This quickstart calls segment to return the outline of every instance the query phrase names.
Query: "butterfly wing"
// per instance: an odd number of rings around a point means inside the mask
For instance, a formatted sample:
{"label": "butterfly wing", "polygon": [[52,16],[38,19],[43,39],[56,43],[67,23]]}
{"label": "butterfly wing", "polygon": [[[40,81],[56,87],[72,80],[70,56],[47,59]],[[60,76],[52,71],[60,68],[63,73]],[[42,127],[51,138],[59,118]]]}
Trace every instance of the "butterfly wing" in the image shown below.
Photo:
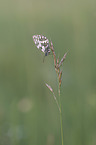
{"label": "butterfly wing", "polygon": [[49,41],[45,36],[41,35],[34,35],[33,38],[33,40],[38,49],[39,49],[46,54],[44,55],[46,56],[50,53],[49,42]]}

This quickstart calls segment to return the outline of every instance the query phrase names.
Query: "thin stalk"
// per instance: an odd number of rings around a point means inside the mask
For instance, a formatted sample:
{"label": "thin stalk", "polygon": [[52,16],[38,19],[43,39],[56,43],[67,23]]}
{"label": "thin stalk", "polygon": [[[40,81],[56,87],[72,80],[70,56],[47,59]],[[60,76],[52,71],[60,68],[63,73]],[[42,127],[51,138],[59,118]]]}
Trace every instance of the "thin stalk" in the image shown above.
{"label": "thin stalk", "polygon": [[53,91],[53,95],[57,105],[60,112],[61,114],[61,109],[55,96],[54,92]]}
{"label": "thin stalk", "polygon": [[60,90],[60,86],[58,90],[59,92],[59,98],[60,110],[60,118],[61,130],[61,137],[62,145],[64,145],[63,142],[63,130],[62,117],[62,110],[61,103]]}
{"label": "thin stalk", "polygon": [[[60,113],[60,117],[61,129],[61,135],[62,145],[63,145],[63,131],[62,118],[62,112],[61,105],[61,101],[60,103],[60,111],[61,109]],[[59,97],[60,97],[60,96],[59,95]]]}
{"label": "thin stalk", "polygon": [[45,84],[53,94],[54,100],[55,100],[58,107],[59,111],[61,111],[56,97],[54,92],[51,86],[49,86],[46,82]]}

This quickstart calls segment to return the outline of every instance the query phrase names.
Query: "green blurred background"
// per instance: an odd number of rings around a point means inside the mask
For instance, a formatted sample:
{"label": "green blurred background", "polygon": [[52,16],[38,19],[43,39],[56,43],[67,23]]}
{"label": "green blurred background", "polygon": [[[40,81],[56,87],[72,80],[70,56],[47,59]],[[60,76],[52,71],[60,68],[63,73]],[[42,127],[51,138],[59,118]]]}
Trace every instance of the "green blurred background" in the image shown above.
{"label": "green blurred background", "polygon": [[63,73],[61,92],[64,138],[64,145],[96,145],[96,0],[48,0],[1,0],[0,3],[0,145],[61,145],[60,126],[59,114],[58,109],[51,93],[45,85],[47,83],[52,86],[57,97],[58,97],[57,88],[57,81],[53,63],[53,59],[52,55],[45,58],[45,62],[43,64],[43,58],[44,54],[37,49],[32,39],[32,35],[37,34],[44,34],[49,40],[52,39],[57,57],[62,58],[63,55],[69,48],[70,50],[62,67]]}

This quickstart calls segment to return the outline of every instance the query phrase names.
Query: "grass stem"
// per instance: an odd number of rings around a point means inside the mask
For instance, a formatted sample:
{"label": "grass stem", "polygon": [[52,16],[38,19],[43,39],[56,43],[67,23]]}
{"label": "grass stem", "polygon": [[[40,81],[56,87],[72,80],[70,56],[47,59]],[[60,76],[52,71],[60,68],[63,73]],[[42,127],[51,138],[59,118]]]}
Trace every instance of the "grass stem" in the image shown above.
{"label": "grass stem", "polygon": [[62,117],[62,111],[61,98],[61,93],[60,89],[61,85],[59,85],[59,76],[58,78],[58,88],[59,100],[60,112],[60,119],[61,131],[61,137],[62,145],[64,145],[64,143],[63,140],[64,142],[63,137],[63,130]]}
{"label": "grass stem", "polygon": [[61,101],[60,95],[59,93],[59,97],[60,109],[60,118],[61,130],[61,135],[62,145],[64,145],[63,142],[63,131],[62,118],[62,114]]}

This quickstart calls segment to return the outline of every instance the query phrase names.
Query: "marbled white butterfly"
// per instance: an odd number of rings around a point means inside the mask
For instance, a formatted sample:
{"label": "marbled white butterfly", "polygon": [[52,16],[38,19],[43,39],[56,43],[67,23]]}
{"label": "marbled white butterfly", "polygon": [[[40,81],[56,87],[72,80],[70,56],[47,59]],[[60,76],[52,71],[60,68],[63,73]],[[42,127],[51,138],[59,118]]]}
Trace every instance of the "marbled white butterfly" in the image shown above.
{"label": "marbled white butterfly", "polygon": [[34,35],[33,38],[33,40],[38,49],[39,49],[43,52],[45,53],[45,57],[46,55],[47,57],[50,52],[49,41],[44,35]]}

